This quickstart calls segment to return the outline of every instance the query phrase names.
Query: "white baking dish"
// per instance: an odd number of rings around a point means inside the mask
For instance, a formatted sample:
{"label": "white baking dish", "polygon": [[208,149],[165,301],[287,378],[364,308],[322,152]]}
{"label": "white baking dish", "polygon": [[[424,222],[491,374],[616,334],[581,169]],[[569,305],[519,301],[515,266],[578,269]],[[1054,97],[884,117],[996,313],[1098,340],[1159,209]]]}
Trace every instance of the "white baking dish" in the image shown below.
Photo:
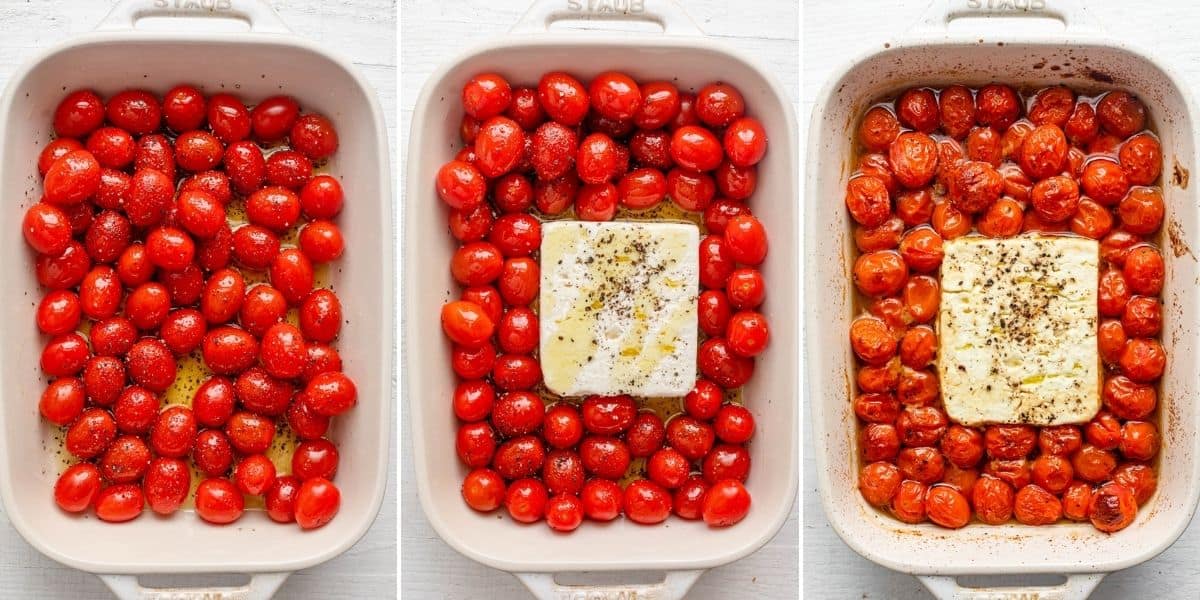
{"label": "white baking dish", "polygon": [[[469,50],[433,73],[416,103],[408,155],[407,192],[404,204],[405,243],[404,334],[408,409],[412,425],[413,457],[422,507],[435,530],[456,550],[481,563],[518,574],[539,598],[628,597],[679,598],[703,570],[727,563],[755,551],[776,533],[790,512],[797,486],[798,284],[793,261],[798,252],[797,147],[794,111],[775,78],[742,55],[706,40],[673,2],[644,1],[644,12],[624,16],[656,21],[666,34],[615,34],[592,31],[546,32],[549,21],[561,18],[603,18],[607,16],[571,10],[568,3],[539,1],[513,30],[531,35],[513,35]],[[623,519],[606,525],[587,523],[570,535],[557,534],[542,523],[523,527],[499,512],[486,515],[472,511],[461,499],[460,486],[466,471],[453,452],[457,423],[449,405],[456,378],[449,367],[450,348],[441,331],[437,315],[443,302],[460,293],[447,268],[456,243],[446,230],[446,210],[434,192],[434,173],[459,149],[460,89],[470,76],[495,70],[514,82],[533,84],[547,71],[564,70],[586,80],[605,69],[623,69],[636,79],[677,78],[680,89],[695,89],[715,79],[732,83],[744,93],[748,111],[762,121],[771,140],[768,152],[759,169],[758,190],[750,201],[756,215],[767,224],[771,252],[764,266],[769,291],[764,310],[773,325],[771,347],[759,360],[756,376],[745,392],[746,405],[755,415],[759,428],[750,447],[753,466],[747,485],[754,502],[748,517],[738,525],[720,530],[675,518],[660,526],[640,526]],[[669,571],[666,582],[644,586],[581,587],[556,585],[549,572],[617,570]]]}
{"label": "white baking dish", "polygon": [[[1044,35],[1028,34],[1027,23],[1000,18],[976,19],[970,30],[951,34],[947,23],[960,16],[982,16],[960,0],[937,3],[919,28],[850,63],[828,82],[816,103],[809,136],[805,283],[809,309],[806,315],[809,391],[818,487],[826,513],[836,532],[858,553],[886,567],[918,575],[939,598],[1083,598],[1097,585],[1104,574],[1146,561],[1172,544],[1189,523],[1200,493],[1200,467],[1198,338],[1195,282],[1200,273],[1193,249],[1200,244],[1200,212],[1185,177],[1195,164],[1197,112],[1189,91],[1167,66],[1088,27],[1085,13],[1077,6],[1049,0],[1043,12],[1066,23],[1067,29]],[[1109,536],[1086,524],[1029,527],[1016,524],[947,530],[930,524],[906,525],[868,506],[857,490],[856,420],[848,395],[853,387],[853,361],[847,334],[852,315],[850,223],[843,201],[858,119],[872,102],[913,85],[985,84],[993,81],[1033,87],[1063,83],[1088,90],[1128,89],[1145,101],[1164,148],[1164,193],[1168,208],[1167,280],[1164,290],[1165,316],[1164,341],[1170,360],[1161,395],[1163,444],[1160,456],[1158,492],[1128,529]],[[966,589],[953,579],[958,575],[1051,573],[1069,576],[1063,586],[1025,589]],[[1000,35],[995,28],[980,32],[986,24],[1008,26]]]}
{"label": "white baking dish", "polygon": [[[9,226],[0,228],[0,265],[5,275],[0,300],[12,310],[1,331],[6,350],[0,365],[0,497],[13,524],[31,545],[60,563],[101,575],[123,599],[153,594],[138,587],[136,575],[154,573],[252,573],[250,586],[193,592],[173,590],[173,598],[211,597],[268,598],[290,572],[326,561],[352,546],[373,522],[383,498],[388,476],[393,363],[392,204],[386,131],[379,104],[369,86],[349,63],[292,34],[262,0],[227,0],[215,3],[219,10],[162,10],[154,0],[130,0],[120,3],[95,31],[41,53],[14,74],[0,103],[0,187]],[[233,526],[215,527],[187,514],[162,519],[150,513],[124,525],[106,524],[91,516],[75,518],[55,507],[51,492],[59,466],[49,427],[40,422],[36,399],[44,385],[38,366],[38,349],[45,343],[33,324],[34,308],[41,294],[32,270],[32,255],[14,224],[41,193],[36,168],[37,153],[50,140],[52,112],[66,90],[91,87],[105,97],[127,87],[143,87],[161,94],[181,82],[193,83],[211,94],[225,89],[252,101],[283,92],[297,97],[305,109],[329,115],[340,133],[340,150],[330,162],[330,172],[340,177],[348,200],[339,222],[346,239],[346,252],[330,277],[342,300],[345,318],[339,351],[360,392],[357,409],[335,420],[331,433],[343,458],[335,481],[343,492],[340,513],[328,526],[308,532],[271,522],[262,511],[250,511]],[[134,26],[141,17],[233,17],[249,22],[250,32],[205,33],[204,20],[179,21],[175,31],[141,31]]]}

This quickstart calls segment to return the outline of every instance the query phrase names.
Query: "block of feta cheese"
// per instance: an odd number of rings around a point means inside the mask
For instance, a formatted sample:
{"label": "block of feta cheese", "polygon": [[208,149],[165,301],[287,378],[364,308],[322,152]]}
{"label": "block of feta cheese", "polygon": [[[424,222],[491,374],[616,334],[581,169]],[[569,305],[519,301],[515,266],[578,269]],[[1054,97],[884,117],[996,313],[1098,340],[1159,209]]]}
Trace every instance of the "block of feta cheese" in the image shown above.
{"label": "block of feta cheese", "polygon": [[541,228],[539,314],[540,344],[539,355],[544,383],[550,391],[564,396],[628,394],[643,397],[683,396],[693,388],[696,376],[699,229],[691,223],[557,221],[544,223]]}
{"label": "block of feta cheese", "polygon": [[964,425],[1005,424],[1051,425],[1088,422],[1101,408],[1101,361],[1097,344],[1099,245],[1095,240],[1072,236],[1032,235],[999,240],[973,236],[946,240],[940,272],[941,297],[938,319],[938,370],[945,409],[951,420]]}

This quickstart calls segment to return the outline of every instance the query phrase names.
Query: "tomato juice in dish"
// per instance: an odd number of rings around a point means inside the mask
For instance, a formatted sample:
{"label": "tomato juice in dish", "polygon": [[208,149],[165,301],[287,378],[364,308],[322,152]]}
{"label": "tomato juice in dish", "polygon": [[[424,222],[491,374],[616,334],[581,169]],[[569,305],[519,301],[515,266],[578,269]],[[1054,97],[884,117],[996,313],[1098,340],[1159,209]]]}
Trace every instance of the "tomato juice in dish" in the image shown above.
{"label": "tomato juice in dish", "polygon": [[748,443],[754,432],[753,416],[740,404],[740,389],[754,375],[755,357],[768,348],[767,319],[757,310],[765,298],[765,284],[758,268],[767,255],[767,230],[751,213],[758,164],[767,150],[767,135],[735,88],[717,81],[691,94],[666,81],[639,81],[610,70],[585,85],[566,72],[545,73],[533,87],[514,87],[499,73],[476,74],[463,87],[462,151],[435,174],[439,197],[449,208],[449,231],[460,245],[449,266],[463,292],[441,308],[442,328],[453,344],[449,362],[460,381],[450,403],[460,424],[455,451],[468,470],[461,490],[465,502],[480,513],[504,508],[516,522],[544,521],[556,531],[573,531],[585,520],[609,521],[622,516],[641,524],[661,523],[672,514],[718,526],[734,525],[750,511]]}
{"label": "tomato juice in dish", "polygon": [[[1162,149],[1150,128],[1145,107],[1133,94],[1117,90],[1086,97],[1062,86],[1020,92],[1001,83],[981,87],[912,88],[867,110],[857,128],[857,170],[847,184],[845,202],[855,225],[856,260],[853,269],[859,312],[848,333],[858,364],[851,401],[859,421],[861,493],[867,502],[906,522],[957,528],[972,522],[1041,525],[1066,520],[1090,522],[1099,530],[1112,533],[1129,525],[1157,488],[1158,383],[1167,362],[1161,343],[1164,264],[1158,245],[1165,211],[1160,185]],[[952,411],[963,423],[948,418],[944,383],[951,386]],[[988,253],[964,249],[990,243]]]}

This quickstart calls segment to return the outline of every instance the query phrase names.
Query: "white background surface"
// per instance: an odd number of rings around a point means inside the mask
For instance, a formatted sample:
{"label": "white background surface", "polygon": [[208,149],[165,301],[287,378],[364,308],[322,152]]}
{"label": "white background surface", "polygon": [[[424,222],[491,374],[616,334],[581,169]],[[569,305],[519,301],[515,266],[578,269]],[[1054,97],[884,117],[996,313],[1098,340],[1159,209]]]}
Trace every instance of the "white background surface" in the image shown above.
{"label": "white background surface", "polygon": [[[393,146],[391,157],[395,165],[396,11],[393,0],[273,0],[269,1],[292,30],[352,59],[379,93]],[[371,599],[394,597],[396,586],[396,505],[395,486],[391,484],[376,522],[363,539],[343,555],[324,564],[292,575],[281,589],[278,598]],[[92,29],[113,3],[93,0],[0,0],[0,85],[5,84],[16,67],[39,51],[71,36]],[[28,545],[10,525],[0,507],[0,598],[14,600],[30,598],[75,598],[91,600],[111,597],[106,587],[95,577],[55,563]],[[154,578],[152,585],[238,583],[230,578]],[[164,552],[186,552],[185,544],[164,549]]]}
{"label": "white background surface", "polygon": [[[929,5],[931,0],[858,0],[850,12],[844,0],[806,0],[803,26],[803,98],[800,116],[805,135],[810,111],[827,78],[833,77],[847,62],[911,27]],[[918,600],[932,597],[913,577],[884,569],[860,557],[840,540],[826,522],[815,486],[815,472],[810,451],[805,458],[801,495],[804,499],[804,598]],[[1200,81],[1200,6],[1182,0],[1149,4],[1137,2],[1086,2],[1088,12],[1114,37],[1119,36],[1148,50],[1152,56],[1177,68],[1194,88]],[[1158,557],[1142,565],[1106,577],[1092,596],[1093,600],[1122,600],[1138,598],[1191,599],[1200,597],[1200,519],[1196,519],[1176,544]],[[811,435],[805,425],[805,440]],[[1009,584],[1022,583],[1017,578]]]}
{"label": "white background surface", "polygon": [[[463,2],[444,2],[440,0],[401,0],[401,152],[406,148],[412,109],[422,85],[431,71],[466,47],[505,33],[529,5],[526,0],[471,0]],[[430,527],[420,508],[411,464],[402,461],[402,503],[404,507],[401,527],[402,595],[405,600],[443,599],[450,600],[485,597],[503,599],[530,597],[514,577],[471,561],[447,546]],[[690,0],[682,4],[704,32],[724,43],[742,49],[763,63],[780,78],[794,103],[798,101],[798,29],[795,0],[755,1],[753,12],[747,3],[728,0]],[[795,513],[767,546],[749,557],[728,566],[709,571],[696,584],[688,599],[777,599],[796,597],[799,521]],[[402,423],[402,434],[407,441],[408,422]],[[446,399],[421,399],[438,402]]]}

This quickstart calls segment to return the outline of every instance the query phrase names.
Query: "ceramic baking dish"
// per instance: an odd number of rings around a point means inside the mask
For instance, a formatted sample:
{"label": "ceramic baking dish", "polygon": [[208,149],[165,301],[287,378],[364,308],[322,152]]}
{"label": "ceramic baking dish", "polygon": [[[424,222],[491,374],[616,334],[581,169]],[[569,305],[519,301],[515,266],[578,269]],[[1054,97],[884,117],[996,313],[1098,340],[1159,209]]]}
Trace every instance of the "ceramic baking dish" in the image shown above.
{"label": "ceramic baking dish", "polygon": [[[405,242],[404,327],[407,407],[412,426],[413,457],[422,507],[435,530],[455,549],[470,558],[496,568],[517,573],[540,599],[630,597],[679,598],[704,569],[731,562],[756,550],[775,534],[791,511],[797,484],[797,326],[798,285],[793,259],[798,254],[797,149],[793,108],[775,78],[744,56],[706,40],[675,3],[646,0],[640,12],[619,16],[658,22],[664,34],[617,34],[592,31],[546,32],[550,20],[609,17],[569,8],[572,3],[538,2],[507,37],[471,49],[437,70],[425,85],[416,104],[408,151],[407,192],[404,204]],[[457,424],[449,402],[457,380],[449,367],[450,347],[441,331],[438,316],[442,303],[460,293],[447,268],[456,243],[446,230],[446,211],[432,185],[438,166],[452,159],[459,147],[460,100],[462,85],[474,74],[495,70],[514,82],[535,83],[546,71],[565,70],[586,81],[605,69],[622,69],[637,79],[674,78],[681,89],[695,89],[712,80],[727,81],[743,91],[749,111],[762,121],[770,138],[769,150],[759,169],[758,190],[750,201],[756,215],[768,225],[771,252],[764,266],[770,292],[763,309],[773,326],[771,347],[759,361],[756,374],[745,393],[746,404],[756,417],[758,429],[750,448],[753,466],[747,485],[754,502],[748,517],[738,525],[720,530],[675,518],[660,526],[640,526],[623,519],[606,525],[587,523],[571,535],[556,534],[543,523],[525,526],[512,522],[502,510],[486,515],[472,511],[459,496],[465,470],[453,451]],[[559,587],[548,572],[614,570],[669,571],[666,582],[645,586]]]}
{"label": "ceramic baking dish", "polygon": [[[1199,268],[1192,248],[1200,247],[1200,213],[1186,179],[1195,164],[1197,112],[1188,90],[1166,65],[1089,27],[1084,12],[1072,5],[1047,0],[1049,7],[1019,16],[1050,16],[1066,23],[1065,30],[1043,35],[1030,34],[1029,23],[1003,18],[1012,14],[979,14],[964,1],[938,2],[916,30],[849,64],[825,86],[815,105],[809,137],[806,215],[806,268],[808,377],[817,483],[827,517],[840,536],[857,552],[883,566],[918,575],[939,598],[1083,598],[1105,574],[1148,560],[1172,544],[1189,523],[1200,492],[1200,440],[1196,423],[1200,423],[1197,313]],[[854,363],[847,336],[852,314],[852,258],[851,223],[841,198],[852,170],[852,150],[857,122],[871,103],[914,85],[983,84],[1001,82],[1023,87],[1063,84],[1090,91],[1129,89],[1144,101],[1164,147],[1163,189],[1168,209],[1164,253],[1167,259],[1163,342],[1170,358],[1160,397],[1162,442],[1158,491],[1128,529],[1109,536],[1086,524],[1029,527],[1016,524],[947,530],[930,524],[906,525],[870,507],[857,492],[856,421],[850,402]],[[953,578],[958,575],[1051,573],[1069,576],[1065,585],[1032,589],[970,589],[960,587]],[[948,22],[961,16],[984,16],[961,33],[952,33]]]}
{"label": "ceramic baking dish", "polygon": [[[386,129],[375,94],[349,63],[292,34],[263,1],[227,0],[215,3],[217,10],[162,10],[154,0],[130,0],[118,4],[97,30],[45,51],[13,74],[0,105],[0,196],[4,196],[8,226],[0,228],[0,265],[5,275],[0,301],[13,311],[0,330],[6,351],[0,364],[0,497],[14,526],[29,543],[58,562],[102,576],[122,598],[152,597],[137,585],[136,575],[155,573],[252,573],[249,586],[219,590],[172,590],[172,598],[268,598],[288,573],[326,561],[352,546],[375,520],[388,478],[393,366],[392,207]],[[182,81],[197,85],[207,92],[231,91],[250,101],[283,92],[297,97],[305,109],[328,115],[338,128],[341,144],[328,169],[341,178],[348,202],[339,220],[346,242],[345,257],[330,276],[346,313],[339,350],[360,392],[358,408],[335,420],[330,433],[343,457],[336,480],[342,492],[341,512],[328,526],[308,532],[272,523],[262,511],[250,511],[234,525],[217,528],[189,515],[161,518],[149,513],[122,525],[104,524],[93,516],[71,517],[54,506],[51,491],[60,467],[51,428],[40,420],[36,400],[45,384],[38,367],[38,350],[45,342],[33,323],[34,308],[42,294],[32,272],[33,257],[15,224],[41,193],[36,167],[37,153],[51,138],[52,112],[66,90],[91,87],[106,97],[126,87],[142,87],[161,94]],[[214,17],[236,18],[249,23],[250,32],[204,33]],[[159,21],[173,26],[173,31],[139,31],[134,24],[144,16],[192,18]]]}

